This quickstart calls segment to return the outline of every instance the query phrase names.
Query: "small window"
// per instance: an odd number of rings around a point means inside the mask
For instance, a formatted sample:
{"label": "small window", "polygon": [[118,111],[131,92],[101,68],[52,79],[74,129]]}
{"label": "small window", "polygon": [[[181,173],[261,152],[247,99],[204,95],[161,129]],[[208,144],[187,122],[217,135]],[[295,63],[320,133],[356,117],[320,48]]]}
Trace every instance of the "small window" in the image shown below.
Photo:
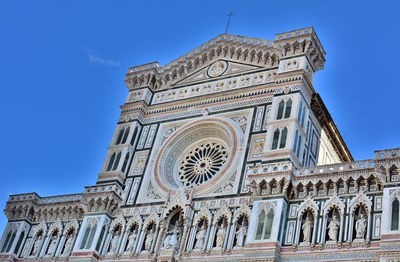
{"label": "small window", "polygon": [[130,154],[128,152],[124,160],[124,162],[122,168],[122,170],[120,171],[125,172],[126,167],[129,159]]}
{"label": "small window", "polygon": [[296,152],[297,145],[298,135],[298,130],[296,130],[295,135],[293,147],[293,152],[297,153]]}
{"label": "small window", "polygon": [[305,112],[306,111],[305,107],[303,107],[301,119],[301,124],[302,128],[304,128],[304,124]]}
{"label": "small window", "polygon": [[113,168],[113,170],[116,170],[118,166],[121,156],[121,152],[119,152],[116,158]]}
{"label": "small window", "polygon": [[129,135],[130,129],[129,127],[128,127],[125,132],[124,135],[122,142],[122,144],[125,144]]}
{"label": "small window", "polygon": [[285,127],[282,132],[281,138],[280,141],[280,145],[279,147],[280,149],[285,148],[286,144],[287,134],[287,128]]}
{"label": "small window", "polygon": [[273,141],[271,149],[273,149],[271,150],[277,149],[279,138],[280,133],[279,129],[276,129],[273,136]]}
{"label": "small window", "polygon": [[279,104],[277,116],[278,121],[280,119],[282,119],[284,109],[284,105],[285,103],[282,99]]}
{"label": "small window", "polygon": [[286,103],[285,114],[285,118],[289,118],[291,113],[292,101],[293,100],[289,99],[288,100]]}
{"label": "small window", "polygon": [[392,214],[391,219],[392,217],[391,226],[391,230],[398,230],[399,228],[399,202],[396,198],[392,203]]}
{"label": "small window", "polygon": [[301,120],[302,111],[303,107],[302,102],[301,100],[299,109],[298,113],[297,118],[300,123]]}
{"label": "small window", "polygon": [[112,168],[115,158],[115,153],[113,153],[110,159],[109,166],[108,164],[107,171],[110,171]]}
{"label": "small window", "polygon": [[126,129],[122,128],[119,133],[116,143],[116,145],[120,144],[121,142],[122,136],[123,138],[124,130]]}
{"label": "small window", "polygon": [[299,160],[300,158],[300,154],[301,146],[302,138],[300,134],[298,142],[296,155]]}

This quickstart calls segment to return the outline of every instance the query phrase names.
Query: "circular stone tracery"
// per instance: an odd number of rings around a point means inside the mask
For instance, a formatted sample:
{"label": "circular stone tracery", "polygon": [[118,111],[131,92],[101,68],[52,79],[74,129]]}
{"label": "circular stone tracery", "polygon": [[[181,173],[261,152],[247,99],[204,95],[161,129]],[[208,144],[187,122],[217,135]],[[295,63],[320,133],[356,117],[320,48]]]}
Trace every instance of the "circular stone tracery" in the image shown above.
{"label": "circular stone tracery", "polygon": [[225,147],[219,143],[209,142],[200,145],[191,150],[184,158],[180,163],[179,172],[179,177],[181,182],[187,187],[199,185],[207,181],[215,176],[221,169],[225,163],[228,157],[228,153]]}

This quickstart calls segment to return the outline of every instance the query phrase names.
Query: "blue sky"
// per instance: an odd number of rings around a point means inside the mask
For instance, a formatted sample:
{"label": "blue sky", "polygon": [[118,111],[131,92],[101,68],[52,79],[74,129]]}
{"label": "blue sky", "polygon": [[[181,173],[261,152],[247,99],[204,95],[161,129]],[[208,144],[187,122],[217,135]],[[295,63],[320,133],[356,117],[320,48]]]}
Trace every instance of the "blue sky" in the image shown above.
{"label": "blue sky", "polygon": [[[9,194],[23,193],[35,191],[42,196],[82,192],[85,185],[91,185],[95,183],[120,112],[119,106],[124,102],[127,90],[123,82],[128,67],[157,60],[162,66],[225,31],[228,12],[233,12],[229,33],[273,40],[274,34],[310,26],[314,27],[327,53],[325,70],[316,73],[314,85],[324,100],[355,159],[373,158],[373,150],[400,147],[399,98],[400,94],[398,81],[400,54],[398,47],[400,36],[398,29],[398,16],[399,4],[395,1],[348,1],[173,1],[69,1],[4,1],[0,2],[0,127],[0,207],[4,208]],[[5,227],[6,217],[2,214],[0,218],[0,232]]]}

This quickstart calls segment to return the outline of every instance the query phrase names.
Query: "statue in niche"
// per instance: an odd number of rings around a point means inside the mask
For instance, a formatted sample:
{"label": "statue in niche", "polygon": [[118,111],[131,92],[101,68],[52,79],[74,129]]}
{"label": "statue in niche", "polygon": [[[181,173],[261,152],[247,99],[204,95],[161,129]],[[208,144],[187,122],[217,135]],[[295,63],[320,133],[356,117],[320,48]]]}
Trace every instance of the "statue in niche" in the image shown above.
{"label": "statue in niche", "polygon": [[170,239],[169,243],[170,247],[175,248],[177,246],[178,240],[178,231],[179,230],[175,229],[172,234],[170,238]]}
{"label": "statue in niche", "polygon": [[364,240],[364,237],[366,230],[367,223],[363,213],[361,213],[359,218],[356,222],[355,226],[356,230],[356,239],[360,239]]}
{"label": "statue in niche", "polygon": [[137,236],[136,231],[133,231],[131,235],[130,234],[129,239],[127,249],[128,252],[132,252],[134,247]]}
{"label": "statue in niche", "polygon": [[237,238],[236,245],[236,247],[243,247],[244,245],[244,240],[246,233],[247,235],[247,230],[246,226],[242,225],[243,226],[240,226],[236,233],[235,232]]}
{"label": "statue in niche", "polygon": [[163,245],[163,249],[169,249],[170,247],[170,241],[171,235],[167,234],[164,240]]}
{"label": "statue in niche", "polygon": [[110,252],[111,253],[115,254],[117,252],[117,248],[119,237],[119,236],[118,232],[116,232],[113,237],[111,241]]}
{"label": "statue in niche", "polygon": [[203,224],[202,228],[200,228],[196,235],[196,242],[195,249],[201,250],[203,248],[205,240],[206,234],[206,230],[204,224]]}
{"label": "statue in niche", "polygon": [[56,236],[52,236],[50,239],[50,241],[48,249],[46,255],[52,255],[55,248],[56,242]]}
{"label": "statue in niche", "polygon": [[33,256],[37,256],[39,255],[40,247],[42,239],[42,236],[38,236],[36,240],[35,239],[34,247],[32,253]]}
{"label": "statue in niche", "polygon": [[68,236],[66,241],[64,249],[63,254],[67,254],[65,255],[69,254],[70,251],[72,247],[73,236],[72,234]]}
{"label": "statue in niche", "polygon": [[223,248],[224,242],[225,240],[226,230],[224,226],[224,224],[222,224],[222,226],[218,229],[217,233],[216,246],[218,248]]}
{"label": "statue in niche", "polygon": [[150,231],[149,231],[146,238],[145,245],[145,250],[150,251],[151,247],[154,237],[154,232]]}
{"label": "statue in niche", "polygon": [[303,234],[303,242],[307,242],[307,243],[311,242],[311,232],[313,225],[312,226],[312,221],[308,215],[307,215],[306,219],[303,224],[302,226]]}
{"label": "statue in niche", "polygon": [[337,242],[337,235],[339,227],[339,222],[337,218],[335,213],[334,213],[331,221],[330,222],[328,226],[328,235],[330,240]]}

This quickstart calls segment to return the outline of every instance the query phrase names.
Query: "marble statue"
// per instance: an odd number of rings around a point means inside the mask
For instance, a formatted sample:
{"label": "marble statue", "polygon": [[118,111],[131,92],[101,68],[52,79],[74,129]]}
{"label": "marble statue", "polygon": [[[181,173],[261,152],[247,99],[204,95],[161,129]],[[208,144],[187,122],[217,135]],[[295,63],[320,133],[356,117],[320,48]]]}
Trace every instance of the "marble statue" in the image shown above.
{"label": "marble statue", "polygon": [[132,252],[134,247],[135,243],[137,237],[136,232],[133,232],[129,237],[128,245],[127,247],[127,251]]}
{"label": "marble statue", "polygon": [[308,215],[302,226],[303,234],[303,242],[308,242],[308,244],[311,240],[311,238],[312,222],[309,216]]}
{"label": "marble statue", "polygon": [[35,241],[32,253],[33,256],[37,256],[39,255],[40,247],[42,239],[42,236],[39,236]]}
{"label": "marble statue", "polygon": [[72,247],[73,236],[71,235],[69,236],[68,237],[66,241],[64,249],[63,254],[69,254],[70,251]]}
{"label": "marble statue", "polygon": [[205,240],[206,234],[206,230],[203,224],[203,227],[197,232],[196,237],[196,242],[195,249],[201,250],[203,248]]}
{"label": "marble statue", "polygon": [[48,247],[46,255],[52,255],[55,248],[56,242],[56,237],[54,236],[50,238],[50,240],[49,247]]}
{"label": "marble statue", "polygon": [[339,222],[336,217],[336,214],[333,214],[332,220],[330,222],[328,226],[328,235],[330,240],[337,242],[337,235],[339,227]]}
{"label": "marble statue", "polygon": [[163,245],[163,249],[169,249],[170,247],[170,241],[171,235],[169,235],[167,234],[164,240]]}
{"label": "marble statue", "polygon": [[173,248],[175,248],[177,245],[178,241],[177,230],[174,230],[173,234],[170,237],[169,245]]}
{"label": "marble statue", "polygon": [[226,232],[226,230],[223,224],[218,230],[217,232],[216,247],[221,248],[223,248]]}
{"label": "marble statue", "polygon": [[150,251],[154,236],[154,233],[151,231],[149,231],[146,238],[145,245],[145,250]]}
{"label": "marble statue", "polygon": [[113,237],[111,242],[110,251],[111,253],[115,254],[117,251],[117,247],[119,238],[119,234],[117,232]]}
{"label": "marble statue", "polygon": [[366,233],[366,227],[367,225],[366,220],[363,213],[361,213],[361,214],[355,225],[356,231],[356,238],[359,239],[364,239],[365,231]]}
{"label": "marble statue", "polygon": [[247,232],[247,230],[245,226],[240,226],[236,233],[235,233],[237,238],[236,245],[236,247],[243,247],[244,245],[244,239]]}

